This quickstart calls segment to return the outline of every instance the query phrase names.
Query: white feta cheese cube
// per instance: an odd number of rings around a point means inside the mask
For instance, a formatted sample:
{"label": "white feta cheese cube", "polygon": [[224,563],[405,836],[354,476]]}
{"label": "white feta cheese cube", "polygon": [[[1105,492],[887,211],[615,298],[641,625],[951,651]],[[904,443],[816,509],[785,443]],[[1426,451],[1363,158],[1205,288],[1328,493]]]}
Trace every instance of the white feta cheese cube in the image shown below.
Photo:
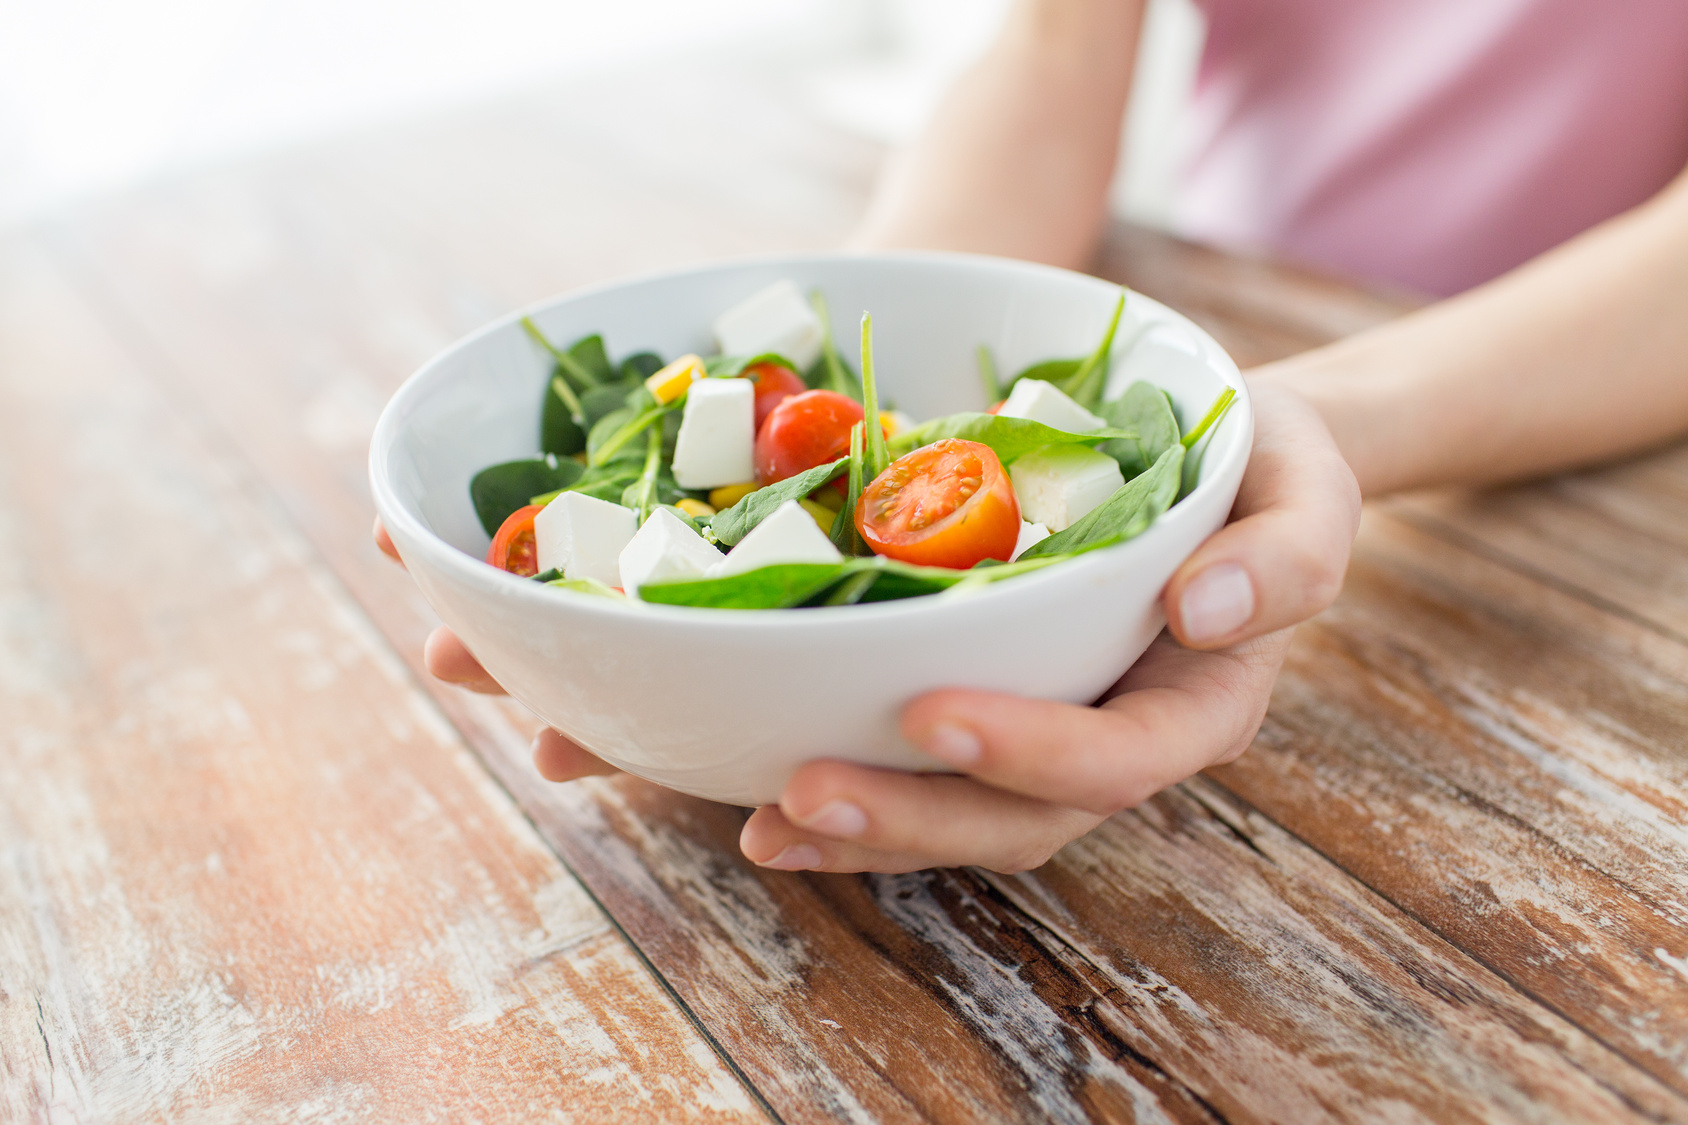
{"label": "white feta cheese cube", "polygon": [[755,387],[750,379],[736,378],[704,378],[690,385],[675,446],[672,469],[676,483],[683,489],[709,489],[754,479]]}
{"label": "white feta cheese cube", "polygon": [[571,579],[592,578],[611,586],[620,584],[619,555],[636,533],[636,515],[631,509],[577,492],[565,491],[544,507],[534,518],[538,566],[541,572],[555,568]]}
{"label": "white feta cheese cube", "polygon": [[805,371],[819,357],[822,347],[822,325],[798,286],[789,279],[774,283],[729,309],[715,321],[714,333],[723,355],[748,357],[767,352],[778,352]]}
{"label": "white feta cheese cube", "polygon": [[1011,555],[1010,561],[1017,560],[1023,552],[1052,534],[1049,528],[1040,523],[1029,522],[1022,520],[1016,544]]}
{"label": "white feta cheese cube", "polygon": [[1106,427],[1106,421],[1086,410],[1053,384],[1041,379],[1022,379],[1016,382],[997,416],[1029,419],[1060,430],[1075,433],[1082,433]]}
{"label": "white feta cheese cube", "polygon": [[719,577],[741,573],[777,563],[832,563],[842,561],[842,556],[811,515],[795,501],[789,499],[754,528],[719,562],[710,569],[710,576]]}
{"label": "white feta cheese cube", "polygon": [[1018,457],[1008,469],[1024,521],[1042,524],[1052,532],[1064,530],[1105,501],[1124,484],[1122,472],[1113,458],[1079,443],[1051,445]]}
{"label": "white feta cheese cube", "polygon": [[706,541],[688,524],[666,508],[656,508],[621,552],[619,558],[620,585],[628,595],[635,596],[638,589],[647,583],[700,576],[723,558],[720,551]]}

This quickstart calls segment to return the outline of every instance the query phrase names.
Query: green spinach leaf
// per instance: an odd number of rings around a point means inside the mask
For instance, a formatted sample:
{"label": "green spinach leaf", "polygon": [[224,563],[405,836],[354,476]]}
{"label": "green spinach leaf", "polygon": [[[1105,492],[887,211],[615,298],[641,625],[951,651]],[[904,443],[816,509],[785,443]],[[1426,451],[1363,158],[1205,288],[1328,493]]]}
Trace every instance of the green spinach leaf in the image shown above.
{"label": "green spinach leaf", "polygon": [[788,500],[802,499],[818,488],[834,479],[844,471],[849,458],[841,458],[828,464],[814,467],[802,473],[751,492],[735,504],[711,517],[711,527],[717,540],[728,546],[736,545],[755,527]]}
{"label": "green spinach leaf", "polygon": [[588,428],[582,404],[560,374],[553,374],[547,383],[542,402],[540,434],[540,448],[542,452],[559,456],[573,455],[585,448]]}
{"label": "green spinach leaf", "polygon": [[564,488],[534,496],[530,499],[531,503],[543,506],[547,504],[563,491],[574,491],[619,504],[627,488],[640,479],[641,461],[633,458],[624,458],[603,466],[586,468],[576,481]]}
{"label": "green spinach leaf", "polygon": [[704,361],[706,374],[711,377],[739,377],[747,368],[764,363],[776,363],[797,373],[797,366],[780,353],[766,352],[746,357],[720,356],[710,357]]}
{"label": "green spinach leaf", "polygon": [[615,374],[607,355],[601,335],[593,334],[582,338],[570,346],[559,361],[570,377],[583,387],[608,383],[615,379]]}
{"label": "green spinach leaf", "polygon": [[1021,371],[1010,384],[1025,378],[1043,379],[1054,384],[1081,406],[1093,410],[1097,407],[1107,380],[1113,343],[1126,301],[1127,291],[1122,288],[1104,335],[1092,353],[1085,357],[1042,361]]}
{"label": "green spinach leaf", "polygon": [[1221,393],[1202,420],[1182,441],[1188,451],[1183,466],[1179,496],[1180,500],[1189,494],[1199,482],[1201,465],[1210,442],[1205,440],[1214,430],[1235,399],[1235,391],[1228,386]]}
{"label": "green spinach leaf", "polygon": [[1181,441],[1178,422],[1165,391],[1144,381],[1135,381],[1119,398],[1102,404],[1098,412],[1112,427],[1133,432],[1135,437],[1110,440],[1096,447],[1120,463],[1125,480],[1130,480],[1153,466],[1165,449]]}
{"label": "green spinach leaf", "polygon": [[1176,443],[1165,450],[1150,469],[1122,486],[1113,496],[1069,527],[1037,543],[1021,555],[1020,562],[1056,554],[1074,554],[1126,541],[1140,534],[1177,500],[1185,447]]}
{"label": "green spinach leaf", "polygon": [[864,556],[872,553],[863,540],[855,524],[854,515],[864,484],[863,464],[865,441],[865,423],[858,423],[851,429],[849,454],[846,460],[847,485],[845,502],[834,520],[828,537],[845,556]]}
{"label": "green spinach leaf", "polygon": [[494,465],[480,471],[470,482],[470,494],[478,518],[488,535],[494,535],[509,515],[530,503],[533,495],[566,488],[582,475],[584,468],[571,458],[546,457],[522,459]]}
{"label": "green spinach leaf", "polygon": [[599,580],[588,578],[571,579],[560,577],[544,582],[546,586],[615,599],[624,599],[625,595]]}
{"label": "green spinach leaf", "polygon": [[804,375],[806,381],[811,388],[830,390],[850,397],[859,402],[863,400],[863,390],[859,379],[839,355],[834,340],[829,307],[819,288],[810,292],[810,302],[822,326],[822,354]]}
{"label": "green spinach leaf", "polygon": [[845,572],[845,563],[791,563],[773,565],[740,574],[714,578],[693,578],[646,584],[639,588],[641,600],[662,604],[731,609],[772,609],[797,607],[833,585]]}
{"label": "green spinach leaf", "polygon": [[889,465],[891,460],[883,427],[878,423],[880,408],[872,351],[872,321],[870,313],[864,312],[861,319],[860,344],[864,415],[875,424],[865,425],[865,439],[862,466],[864,480],[870,482],[878,477]]}
{"label": "green spinach leaf", "polygon": [[883,601],[938,594],[954,587],[983,585],[1051,565],[1067,556],[1054,556],[987,569],[963,570],[915,566],[886,558],[873,556],[823,564],[817,563],[776,564],[729,577],[682,579],[642,586],[639,592],[642,599],[663,604],[739,609],[773,609]]}
{"label": "green spinach leaf", "polygon": [[1060,430],[1029,419],[968,412],[937,418],[898,435],[889,442],[892,453],[898,456],[942,439],[955,438],[979,442],[990,447],[1005,465],[1027,452],[1053,444],[1064,443],[1092,443],[1112,439],[1136,439],[1137,431],[1129,429],[1106,429],[1080,434]]}
{"label": "green spinach leaf", "polygon": [[626,406],[627,390],[619,384],[608,384],[591,387],[579,396],[589,435],[593,426],[605,416]]}
{"label": "green spinach leaf", "polygon": [[629,356],[623,360],[620,366],[621,381],[630,388],[641,384],[665,365],[663,359],[655,353],[641,352]]}

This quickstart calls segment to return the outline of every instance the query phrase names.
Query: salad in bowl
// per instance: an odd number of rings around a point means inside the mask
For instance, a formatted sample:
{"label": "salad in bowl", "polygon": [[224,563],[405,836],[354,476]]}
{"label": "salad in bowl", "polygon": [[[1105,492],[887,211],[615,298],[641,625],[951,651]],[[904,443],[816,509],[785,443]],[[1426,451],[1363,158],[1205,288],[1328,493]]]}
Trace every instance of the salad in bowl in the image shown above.
{"label": "salad in bowl", "polygon": [[520,325],[554,363],[540,396],[537,454],[483,468],[468,484],[479,518],[492,539],[488,564],[569,591],[659,604],[749,610],[841,606],[965,591],[1053,565],[1142,534],[1198,480],[1202,440],[1234,401],[1235,389],[1224,386],[1198,422],[1182,428],[1168,393],[1146,380],[1133,381],[1106,398],[1111,353],[1127,298],[1123,291],[1086,356],[1040,359],[1003,381],[987,343],[975,353],[987,410],[956,412],[921,422],[881,404],[873,358],[871,313],[862,313],[858,375],[834,346],[825,294],[782,278],[721,313],[712,326],[719,353],[673,358],[642,350],[613,362],[596,332],[559,347],[526,317]]}
{"label": "salad in bowl", "polygon": [[497,682],[551,726],[611,765],[687,793],[750,806],[772,801],[798,765],[820,757],[905,769],[944,768],[901,738],[896,719],[904,703],[937,687],[963,687],[1081,703],[1096,699],[1134,662],[1164,625],[1158,598],[1169,576],[1227,517],[1245,468],[1254,425],[1245,385],[1230,358],[1194,324],[1156,302],[1093,277],[1026,263],[943,252],[790,256],[699,267],[569,294],[487,326],[430,361],[393,396],[375,430],[369,469],[378,514],[426,600]]}

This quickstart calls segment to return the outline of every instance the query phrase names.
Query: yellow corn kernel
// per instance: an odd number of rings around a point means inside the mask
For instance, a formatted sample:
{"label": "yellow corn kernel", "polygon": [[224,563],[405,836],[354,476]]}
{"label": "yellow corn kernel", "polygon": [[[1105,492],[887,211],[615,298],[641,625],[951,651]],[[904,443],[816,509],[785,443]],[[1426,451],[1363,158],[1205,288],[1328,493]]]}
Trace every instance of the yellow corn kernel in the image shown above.
{"label": "yellow corn kernel", "polygon": [[688,354],[677,359],[655,373],[646,380],[645,387],[659,404],[668,404],[683,395],[693,382],[705,376],[705,367],[702,359],[694,354]]}
{"label": "yellow corn kernel", "polygon": [[917,425],[914,419],[902,411],[897,410],[891,411],[882,411],[880,415],[882,426],[885,431],[887,438],[894,437],[903,432],[914,429]]}
{"label": "yellow corn kernel", "polygon": [[711,490],[709,494],[709,503],[718,510],[724,510],[734,505],[759,487],[754,481],[740,484],[727,485]]}
{"label": "yellow corn kernel", "polygon": [[817,524],[824,533],[830,534],[837,513],[809,499],[799,500],[800,505],[814,518]]}
{"label": "yellow corn kernel", "polygon": [[704,502],[690,498],[682,498],[676,502],[675,506],[692,518],[702,518],[712,516],[718,512],[716,508]]}
{"label": "yellow corn kernel", "polygon": [[812,502],[835,513],[843,507],[843,499],[832,485],[828,484],[813,492],[808,499]]}

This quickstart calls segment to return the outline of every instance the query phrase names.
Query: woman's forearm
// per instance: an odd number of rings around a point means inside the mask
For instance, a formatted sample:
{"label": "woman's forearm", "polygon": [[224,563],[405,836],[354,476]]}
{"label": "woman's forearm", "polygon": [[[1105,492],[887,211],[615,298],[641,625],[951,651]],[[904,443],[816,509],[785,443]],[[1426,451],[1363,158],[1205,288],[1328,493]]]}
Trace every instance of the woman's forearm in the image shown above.
{"label": "woman's forearm", "polygon": [[1367,495],[1428,486],[1501,482],[1582,465],[1647,448],[1688,432],[1688,179],[1688,174],[1653,200],[1588,232],[1485,286],[1343,341],[1258,370],[1257,377],[1287,385],[1320,409]]}
{"label": "woman's forearm", "polygon": [[1018,0],[994,46],[950,89],[919,141],[893,163],[853,244],[865,248],[924,248],[966,250],[1074,266],[1085,264],[1107,215],[1108,186],[1114,169],[1144,0]]}

